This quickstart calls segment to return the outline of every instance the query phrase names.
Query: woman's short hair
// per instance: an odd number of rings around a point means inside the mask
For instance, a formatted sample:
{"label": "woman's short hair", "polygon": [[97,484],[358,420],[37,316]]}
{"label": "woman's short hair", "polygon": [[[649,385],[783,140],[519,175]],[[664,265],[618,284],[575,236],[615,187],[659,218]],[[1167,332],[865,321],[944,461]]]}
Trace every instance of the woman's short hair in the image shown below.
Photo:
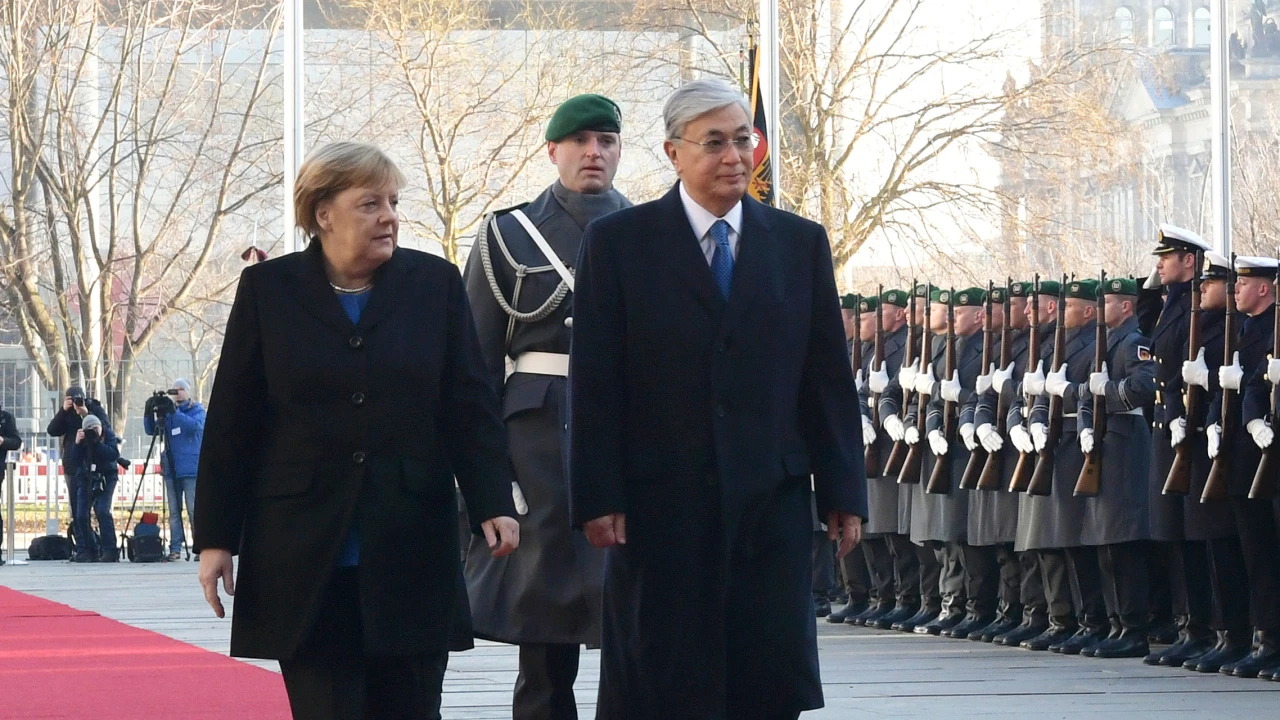
{"label": "woman's short hair", "polygon": [[663,114],[667,139],[677,139],[682,137],[688,124],[700,116],[728,106],[738,105],[749,119],[751,114],[749,103],[741,91],[724,81],[716,78],[702,78],[683,85],[674,92],[664,105]]}
{"label": "woman's short hair", "polygon": [[308,155],[298,172],[293,199],[296,225],[310,237],[318,237],[320,230],[315,215],[319,204],[350,187],[377,187],[393,180],[399,188],[405,185],[405,176],[384,152],[374,145],[349,141],[337,141],[318,147]]}

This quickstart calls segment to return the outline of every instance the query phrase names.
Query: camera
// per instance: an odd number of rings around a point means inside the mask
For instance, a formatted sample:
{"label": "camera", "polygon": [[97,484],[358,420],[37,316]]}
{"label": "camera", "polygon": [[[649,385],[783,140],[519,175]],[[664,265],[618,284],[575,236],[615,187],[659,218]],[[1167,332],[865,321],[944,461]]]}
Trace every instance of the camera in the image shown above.
{"label": "camera", "polygon": [[175,405],[173,401],[169,396],[175,394],[173,390],[156,390],[146,402],[145,412],[149,415],[156,419],[162,419],[175,410]]}
{"label": "camera", "polygon": [[73,405],[79,407],[85,407],[85,398],[77,396],[71,398]]}
{"label": "camera", "polygon": [[84,441],[87,443],[92,443],[100,441],[101,437],[99,432],[96,428],[92,428],[84,430]]}

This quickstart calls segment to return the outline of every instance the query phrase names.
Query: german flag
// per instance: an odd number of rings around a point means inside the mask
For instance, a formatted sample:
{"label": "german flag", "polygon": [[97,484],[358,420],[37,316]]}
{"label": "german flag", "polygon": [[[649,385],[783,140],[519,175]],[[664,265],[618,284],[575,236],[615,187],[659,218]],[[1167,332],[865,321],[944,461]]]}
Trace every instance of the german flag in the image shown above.
{"label": "german flag", "polygon": [[772,207],[775,203],[775,193],[772,185],[771,150],[760,82],[759,53],[753,36],[750,45],[749,53],[750,81],[750,93],[754,131],[758,139],[758,143],[754,151],[754,167],[747,192],[755,199]]}

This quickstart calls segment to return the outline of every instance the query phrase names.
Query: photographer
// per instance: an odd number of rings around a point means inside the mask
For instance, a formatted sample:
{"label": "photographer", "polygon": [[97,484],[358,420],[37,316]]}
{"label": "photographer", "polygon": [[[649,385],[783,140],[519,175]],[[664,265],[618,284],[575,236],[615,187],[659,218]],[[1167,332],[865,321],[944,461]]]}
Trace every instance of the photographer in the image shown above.
{"label": "photographer", "polygon": [[67,487],[67,498],[70,507],[72,526],[81,514],[78,503],[79,489],[76,478],[75,465],[68,463],[68,455],[85,418],[91,415],[96,417],[106,429],[110,429],[107,413],[99,401],[87,397],[85,391],[79,385],[73,385],[66,390],[62,404],[62,409],[54,415],[48,426],[47,431],[50,436],[61,438],[60,447],[64,476]]}
{"label": "photographer", "polygon": [[195,487],[206,414],[204,407],[190,399],[190,383],[179,377],[167,393],[156,392],[147,402],[143,419],[145,432],[150,436],[162,435],[166,448],[162,456],[162,466],[167,491],[170,517],[170,552],[168,559],[172,561],[180,560],[185,537],[182,516],[184,500],[188,517],[194,522]]}
{"label": "photographer", "polygon": [[[14,417],[11,413],[0,408],[0,464],[4,461],[7,452],[19,450],[22,445],[22,440],[18,434]],[[3,551],[4,527],[3,516],[0,514],[0,550]],[[3,490],[4,470],[0,466],[0,494]],[[5,565],[1,552],[0,553],[0,566]]]}
{"label": "photographer", "polygon": [[[63,464],[69,477],[74,470],[78,492],[76,506],[80,510],[73,519],[77,551],[71,562],[118,562],[118,553],[111,508],[118,477],[117,461],[120,457],[115,435],[94,415],[87,415],[75,435],[75,441],[68,449]],[[93,532],[90,520],[90,509],[97,518],[98,534]]]}

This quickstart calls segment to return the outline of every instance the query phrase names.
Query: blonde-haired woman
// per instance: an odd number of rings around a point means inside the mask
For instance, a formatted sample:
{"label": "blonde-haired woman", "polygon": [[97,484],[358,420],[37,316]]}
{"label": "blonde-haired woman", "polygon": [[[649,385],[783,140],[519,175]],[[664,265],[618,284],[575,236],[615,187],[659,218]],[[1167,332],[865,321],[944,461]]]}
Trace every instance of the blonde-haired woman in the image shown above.
{"label": "blonde-haired woman", "polygon": [[[513,552],[519,543],[503,425],[479,348],[459,271],[443,259],[398,247],[398,196],[405,179],[387,155],[371,145],[340,141],[317,149],[300,168],[293,201],[298,224],[311,237],[309,248],[244,270],[228,322],[209,410],[197,483],[196,542],[205,597],[220,618],[224,615],[216,582],[234,597],[231,655],[279,659],[294,718],[438,718],[441,686],[450,642],[470,633],[456,528],[455,479],[495,556]],[[232,555],[239,553],[238,574],[233,578]]]}

